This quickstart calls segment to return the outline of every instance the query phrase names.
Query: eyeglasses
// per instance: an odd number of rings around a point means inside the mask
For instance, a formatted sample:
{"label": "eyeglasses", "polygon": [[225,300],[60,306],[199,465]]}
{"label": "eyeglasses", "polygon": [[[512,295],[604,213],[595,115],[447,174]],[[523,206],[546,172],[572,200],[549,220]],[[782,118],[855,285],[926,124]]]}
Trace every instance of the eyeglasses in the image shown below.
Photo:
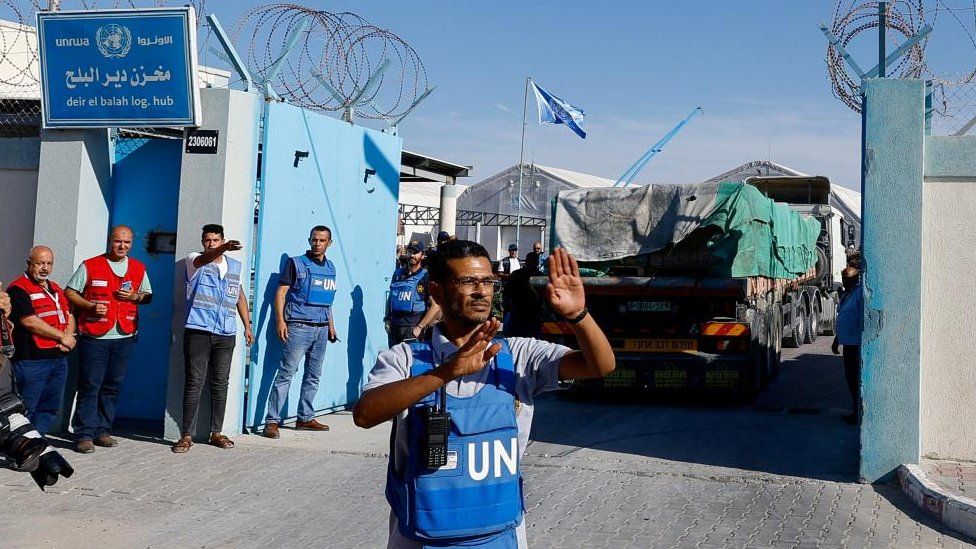
{"label": "eyeglasses", "polygon": [[482,286],[490,288],[493,293],[496,293],[500,291],[503,283],[497,278],[481,278],[481,279],[474,277],[452,277],[451,281],[455,284],[465,293],[473,293],[477,287]]}

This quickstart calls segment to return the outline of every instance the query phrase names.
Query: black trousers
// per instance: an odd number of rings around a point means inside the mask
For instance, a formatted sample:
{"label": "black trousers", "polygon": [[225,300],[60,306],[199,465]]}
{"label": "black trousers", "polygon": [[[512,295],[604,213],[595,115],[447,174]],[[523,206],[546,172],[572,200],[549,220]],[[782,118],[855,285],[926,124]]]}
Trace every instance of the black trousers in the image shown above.
{"label": "black trousers", "polygon": [[414,326],[403,326],[391,325],[388,335],[388,344],[391,348],[407,339],[414,338],[413,333]]}
{"label": "black trousers", "polygon": [[860,396],[861,351],[861,345],[843,345],[843,357],[846,381],[852,398],[853,410],[856,415],[860,414],[861,401]]}
{"label": "black trousers", "polygon": [[209,376],[210,386],[210,433],[222,432],[226,404],[231,363],[236,340],[235,336],[216,335],[205,331],[186,329],[183,338],[185,373],[185,383],[183,397],[183,414],[181,426],[181,434],[192,436],[195,432],[195,421],[204,382]]}

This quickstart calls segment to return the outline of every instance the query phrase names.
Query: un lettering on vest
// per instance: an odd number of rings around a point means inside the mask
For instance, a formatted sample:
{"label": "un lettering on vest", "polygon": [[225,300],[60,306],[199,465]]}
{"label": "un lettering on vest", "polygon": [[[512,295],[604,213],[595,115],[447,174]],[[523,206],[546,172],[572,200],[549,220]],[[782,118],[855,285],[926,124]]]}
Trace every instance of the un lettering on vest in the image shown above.
{"label": "un lettering on vest", "polygon": [[403,291],[399,292],[397,299],[402,302],[407,302],[412,301],[413,295],[412,291],[406,290],[408,291]]}
{"label": "un lettering on vest", "polygon": [[313,287],[318,287],[324,290],[329,291],[333,291],[337,289],[336,280],[333,278],[324,278],[314,277],[311,282]]}
{"label": "un lettering on vest", "polygon": [[482,481],[489,477],[489,473],[494,478],[499,478],[503,476],[505,469],[508,477],[517,474],[518,460],[518,442],[517,437],[511,437],[507,448],[504,440],[473,442],[467,443],[467,474],[473,481]]}

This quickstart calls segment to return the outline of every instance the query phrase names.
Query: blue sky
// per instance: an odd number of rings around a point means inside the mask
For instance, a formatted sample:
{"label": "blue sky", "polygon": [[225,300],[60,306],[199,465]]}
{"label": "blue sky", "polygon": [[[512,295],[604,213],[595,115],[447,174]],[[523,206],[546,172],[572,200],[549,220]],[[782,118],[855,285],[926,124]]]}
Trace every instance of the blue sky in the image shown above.
{"label": "blue sky", "polygon": [[[530,94],[530,120],[526,140],[526,159],[615,179],[654,142],[698,104],[706,115],[697,119],[648,165],[637,182],[698,182],[747,161],[767,158],[805,172],[826,175],[842,185],[856,187],[859,183],[859,117],[831,96],[824,59],[826,42],[817,25],[830,19],[833,1],[710,0],[601,2],[587,1],[445,1],[338,0],[307,4],[334,12],[353,11],[380,27],[394,31],[411,44],[420,55],[436,91],[399,128],[407,149],[475,167],[470,184],[517,162],[525,76],[531,76],[547,90],[586,110],[587,140],[581,140],[563,126],[537,126],[532,118],[533,100]],[[207,5],[232,29],[239,15],[260,2],[212,0]],[[874,34],[859,51],[861,65],[873,66]],[[959,59],[972,61],[972,49],[948,48]]]}

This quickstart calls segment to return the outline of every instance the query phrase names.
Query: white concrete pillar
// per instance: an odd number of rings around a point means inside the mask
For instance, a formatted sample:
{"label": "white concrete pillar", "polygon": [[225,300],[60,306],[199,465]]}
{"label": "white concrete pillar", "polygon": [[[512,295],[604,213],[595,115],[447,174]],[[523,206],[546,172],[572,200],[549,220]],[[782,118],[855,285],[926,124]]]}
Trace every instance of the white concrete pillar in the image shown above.
{"label": "white concrete pillar", "polygon": [[[201,90],[201,101],[204,114],[202,129],[218,130],[218,154],[183,154],[182,161],[178,215],[173,324],[164,430],[165,438],[175,441],[180,435],[184,373],[182,350],[183,325],[185,321],[185,258],[190,252],[201,251],[201,227],[209,222],[223,225],[226,238],[241,241],[245,248],[229,255],[242,262],[242,292],[251,301],[251,257],[254,251],[254,194],[259,136],[258,119],[261,104],[257,95],[236,90],[212,88]],[[240,322],[230,375],[223,433],[240,434],[244,421],[243,399],[245,383],[245,366],[249,353],[246,344]],[[197,436],[209,434],[209,388],[205,386],[196,418]]]}
{"label": "white concrete pillar", "polygon": [[443,185],[440,190],[440,218],[439,225],[441,231],[446,231],[452,235],[456,234],[457,200],[461,190],[457,185]]}

